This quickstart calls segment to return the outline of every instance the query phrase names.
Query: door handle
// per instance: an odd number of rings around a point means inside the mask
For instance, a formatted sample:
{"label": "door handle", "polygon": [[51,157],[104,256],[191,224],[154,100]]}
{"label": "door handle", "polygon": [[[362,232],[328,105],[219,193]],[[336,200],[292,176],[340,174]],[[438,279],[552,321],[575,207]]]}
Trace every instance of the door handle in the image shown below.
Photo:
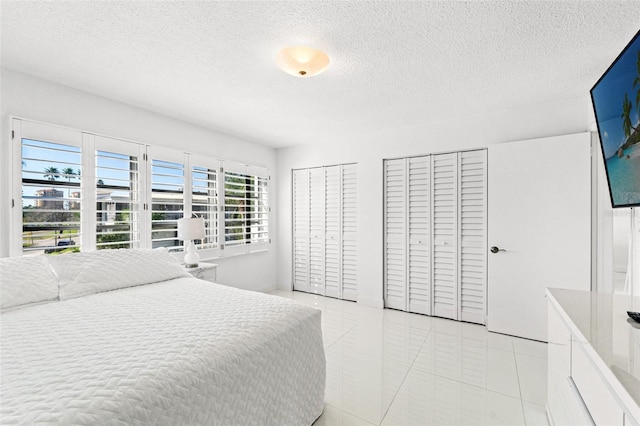
{"label": "door handle", "polygon": [[505,249],[501,249],[495,246],[492,246],[490,249],[491,252],[495,254],[495,253],[502,252],[506,252],[506,250]]}

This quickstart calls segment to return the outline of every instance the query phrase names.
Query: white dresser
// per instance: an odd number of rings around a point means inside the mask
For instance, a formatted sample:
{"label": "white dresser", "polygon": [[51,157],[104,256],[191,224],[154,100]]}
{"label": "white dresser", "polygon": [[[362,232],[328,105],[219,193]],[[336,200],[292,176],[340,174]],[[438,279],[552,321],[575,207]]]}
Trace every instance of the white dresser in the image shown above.
{"label": "white dresser", "polygon": [[548,379],[547,412],[551,425],[640,425],[640,325],[627,318],[626,310],[640,311],[640,298],[561,289],[547,289],[548,323]]}

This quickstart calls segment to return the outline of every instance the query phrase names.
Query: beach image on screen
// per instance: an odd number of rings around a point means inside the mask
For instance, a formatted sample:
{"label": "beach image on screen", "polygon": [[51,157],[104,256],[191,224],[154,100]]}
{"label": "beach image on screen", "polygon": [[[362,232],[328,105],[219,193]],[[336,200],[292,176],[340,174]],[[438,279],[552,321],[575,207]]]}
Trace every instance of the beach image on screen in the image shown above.
{"label": "beach image on screen", "polygon": [[591,93],[597,120],[602,150],[605,158],[605,164],[613,205],[620,206],[640,205],[640,37],[636,37],[614,64],[594,87]]}

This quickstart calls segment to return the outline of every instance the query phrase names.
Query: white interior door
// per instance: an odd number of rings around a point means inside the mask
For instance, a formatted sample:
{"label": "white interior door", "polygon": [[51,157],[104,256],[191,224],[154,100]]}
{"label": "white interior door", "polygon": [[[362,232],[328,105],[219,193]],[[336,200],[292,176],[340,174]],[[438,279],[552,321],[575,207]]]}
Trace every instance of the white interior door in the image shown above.
{"label": "white interior door", "polygon": [[459,292],[459,320],[483,324],[486,320],[486,309],[487,249],[486,244],[487,230],[487,167],[487,154],[486,150],[459,152],[459,228]]}
{"label": "white interior door", "polygon": [[590,276],[591,213],[590,200],[590,134],[579,134],[493,145],[488,148],[488,244],[502,251],[488,253],[488,330],[543,341],[547,341],[545,287],[554,287],[587,290],[591,289]]}
{"label": "white interior door", "polygon": [[293,235],[293,286],[294,290],[309,291],[309,171],[306,169],[293,171],[293,226],[294,230]]}
{"label": "white interior door", "polygon": [[325,284],[325,295],[336,298],[341,298],[342,266],[341,246],[340,242],[341,226],[341,205],[340,166],[324,167],[325,175]]}
{"label": "white interior door", "polygon": [[341,166],[342,177],[341,181],[342,197],[341,203],[342,215],[341,227],[342,237],[341,241],[342,247],[342,299],[356,301],[358,296],[357,279],[357,207],[358,203],[357,194],[357,164],[348,164]]}
{"label": "white interior door", "polygon": [[384,160],[384,182],[385,188],[384,211],[385,261],[384,269],[385,299],[385,307],[402,310],[407,310],[406,298],[407,294],[407,254],[406,231],[407,227],[406,176],[406,159]]}
{"label": "white interior door", "polygon": [[408,259],[408,269],[407,273],[408,283],[408,311],[418,313],[431,315],[431,258],[430,213],[431,207],[430,192],[430,181],[431,177],[430,168],[431,161],[430,156],[422,156],[407,159],[407,178],[408,192],[407,196],[408,212],[407,220],[408,230],[408,243],[407,247]]}
{"label": "white interior door", "polygon": [[432,270],[433,296],[433,315],[457,320],[459,300],[458,295],[458,203],[458,172],[457,167],[458,153],[432,155],[432,240],[433,262]]}
{"label": "white interior door", "polygon": [[325,172],[323,167],[309,169],[309,259],[309,292],[325,295]]}

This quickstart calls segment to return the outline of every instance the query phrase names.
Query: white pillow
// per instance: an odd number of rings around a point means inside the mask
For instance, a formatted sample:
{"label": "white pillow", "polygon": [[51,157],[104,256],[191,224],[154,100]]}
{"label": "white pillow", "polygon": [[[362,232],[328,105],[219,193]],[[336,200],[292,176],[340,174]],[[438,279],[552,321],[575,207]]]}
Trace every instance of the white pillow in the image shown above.
{"label": "white pillow", "polygon": [[12,308],[51,301],[58,299],[58,279],[44,255],[33,255],[20,257],[4,258],[0,259],[0,289],[1,311],[6,311]]}
{"label": "white pillow", "polygon": [[56,256],[50,260],[59,277],[60,301],[100,292],[164,281],[175,278],[191,276],[181,266],[177,260],[165,250],[159,249],[118,249],[89,252],[72,253]]}

